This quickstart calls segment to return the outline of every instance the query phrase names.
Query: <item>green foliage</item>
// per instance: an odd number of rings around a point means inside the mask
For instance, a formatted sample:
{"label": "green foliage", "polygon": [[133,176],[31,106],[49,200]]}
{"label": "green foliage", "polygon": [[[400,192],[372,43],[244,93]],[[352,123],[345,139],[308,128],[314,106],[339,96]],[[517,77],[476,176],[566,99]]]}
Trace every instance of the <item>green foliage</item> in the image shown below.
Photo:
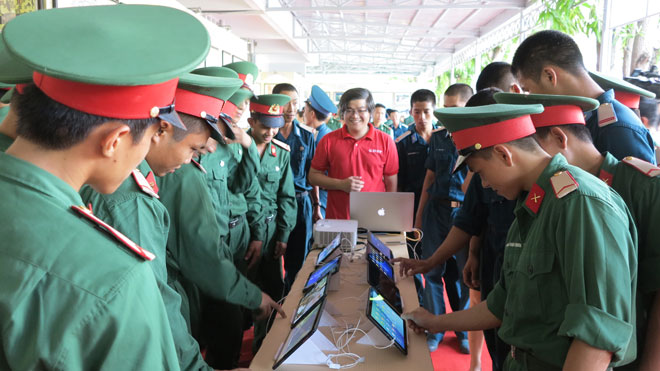
{"label": "green foliage", "polygon": [[581,0],[541,0],[544,6],[544,10],[539,15],[537,25],[547,29],[552,29],[564,32],[570,35],[574,35],[579,33],[587,35],[595,35],[600,43],[601,33],[601,21],[598,12],[598,4]]}

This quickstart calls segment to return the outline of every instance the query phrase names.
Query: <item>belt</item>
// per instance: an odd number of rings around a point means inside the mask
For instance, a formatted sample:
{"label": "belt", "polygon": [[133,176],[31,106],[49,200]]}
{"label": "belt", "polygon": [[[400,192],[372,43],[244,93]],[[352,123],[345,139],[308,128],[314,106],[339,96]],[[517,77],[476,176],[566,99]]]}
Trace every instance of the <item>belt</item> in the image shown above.
{"label": "belt", "polygon": [[457,208],[461,207],[462,203],[462,202],[446,199],[438,198],[434,200],[434,201],[441,205],[446,206],[453,208]]}
{"label": "belt", "polygon": [[269,224],[271,222],[275,220],[275,216],[276,216],[275,214],[271,214],[265,218],[265,224]]}
{"label": "belt", "polygon": [[302,198],[307,196],[308,195],[308,191],[305,191],[301,192],[296,192],[295,197],[298,198]]}
{"label": "belt", "polygon": [[239,216],[236,217],[230,220],[228,224],[230,230],[236,227],[242,223],[243,217],[239,215]]}
{"label": "belt", "polygon": [[530,352],[521,349],[511,345],[511,350],[510,354],[512,359],[524,365],[528,370],[559,371],[562,369],[560,367],[553,365],[541,360],[534,356]]}

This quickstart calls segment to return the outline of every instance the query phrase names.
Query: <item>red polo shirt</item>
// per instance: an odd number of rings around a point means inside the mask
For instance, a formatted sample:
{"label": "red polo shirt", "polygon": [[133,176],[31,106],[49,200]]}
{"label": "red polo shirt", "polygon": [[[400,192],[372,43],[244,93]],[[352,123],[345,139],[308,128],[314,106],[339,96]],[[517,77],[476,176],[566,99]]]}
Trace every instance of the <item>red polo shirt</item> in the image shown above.
{"label": "red polo shirt", "polygon": [[[382,192],[386,191],[383,176],[397,175],[399,168],[398,156],[396,146],[392,138],[388,135],[369,124],[369,129],[366,135],[357,141],[348,132],[345,125],[340,129],[330,132],[322,138],[317,147],[315,155],[310,166],[319,171],[327,172],[329,177],[339,179],[344,179],[350,176],[361,176],[365,184],[361,192]],[[331,219],[350,219],[349,193],[338,190],[329,190],[326,211],[326,218]]]}

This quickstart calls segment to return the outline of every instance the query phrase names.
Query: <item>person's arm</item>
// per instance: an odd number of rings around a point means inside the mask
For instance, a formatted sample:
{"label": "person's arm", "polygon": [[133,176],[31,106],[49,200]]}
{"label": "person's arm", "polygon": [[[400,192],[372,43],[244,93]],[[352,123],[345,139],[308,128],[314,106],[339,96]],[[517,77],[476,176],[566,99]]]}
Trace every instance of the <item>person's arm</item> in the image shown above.
{"label": "person's arm", "polygon": [[284,174],[280,179],[277,196],[277,206],[276,229],[274,237],[276,242],[275,247],[275,251],[272,252],[273,258],[277,259],[286,253],[287,243],[289,239],[289,235],[295,226],[297,213],[297,203],[295,197],[295,192],[293,172],[290,166],[290,154],[287,152],[282,152],[282,167]]}
{"label": "person's arm", "polygon": [[474,331],[490,329],[501,325],[501,321],[488,309],[486,300],[466,310],[457,311],[442,315],[436,315],[432,314],[423,308],[419,307],[411,312],[402,314],[403,319],[407,320],[409,326],[417,333],[422,333],[426,331],[433,333],[448,331]]}
{"label": "person's arm", "polygon": [[245,200],[248,208],[246,216],[250,231],[250,241],[246,252],[244,258],[248,263],[248,269],[252,268],[260,259],[263,243],[265,239],[264,217],[262,208],[261,197],[261,186],[260,188],[258,177],[256,176],[252,178],[251,185],[245,193]]}
{"label": "person's arm", "polygon": [[640,365],[640,371],[651,371],[660,370],[660,296],[656,291],[651,308],[648,314],[648,320],[646,332],[646,343],[642,355]]}
{"label": "person's arm", "polygon": [[312,167],[309,172],[308,177],[310,184],[321,187],[328,190],[339,190],[347,193],[354,192],[358,192],[364,187],[364,183],[359,176],[353,176],[343,179],[332,178],[325,174],[325,171],[318,170]]}
{"label": "person's arm", "polygon": [[464,194],[467,192],[468,187],[470,184],[473,174],[473,172],[469,171],[468,171],[463,183],[462,182],[461,189]]}
{"label": "person's arm", "polygon": [[384,176],[384,180],[386,192],[396,192],[397,190],[397,175],[395,174],[396,175]]}
{"label": "person's arm", "polygon": [[[260,157],[256,145],[251,136],[246,133],[244,133],[240,136],[247,139],[241,139],[240,148],[236,148],[239,144],[229,144],[236,147],[231,148],[232,156],[235,151],[240,150],[242,154],[238,163],[235,168],[235,173],[228,177],[228,188],[233,194],[246,193],[250,187],[260,168]],[[240,131],[244,132],[241,128]]]}
{"label": "person's arm", "polygon": [[480,260],[480,253],[483,237],[481,236],[474,236],[470,238],[468,258],[465,264],[463,272],[463,278],[466,285],[470,288],[474,290],[478,289],[480,286],[480,278],[479,274]]}
{"label": "person's arm", "polygon": [[428,190],[435,181],[435,173],[431,170],[427,169],[421,194],[418,209],[415,218],[415,228],[421,229],[422,225],[423,210],[429,198]]}
{"label": "person's arm", "polygon": [[565,361],[563,367],[563,371],[604,371],[608,369],[612,356],[611,352],[593,347],[578,339],[574,339],[570,347]]}

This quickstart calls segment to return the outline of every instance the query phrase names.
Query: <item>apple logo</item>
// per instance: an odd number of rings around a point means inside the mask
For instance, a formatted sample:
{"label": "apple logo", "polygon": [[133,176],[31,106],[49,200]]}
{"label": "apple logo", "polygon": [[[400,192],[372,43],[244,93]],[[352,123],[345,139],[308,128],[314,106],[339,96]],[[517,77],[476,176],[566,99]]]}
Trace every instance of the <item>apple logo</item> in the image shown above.
{"label": "apple logo", "polygon": [[385,216],[385,209],[383,208],[379,208],[377,212],[379,216]]}

